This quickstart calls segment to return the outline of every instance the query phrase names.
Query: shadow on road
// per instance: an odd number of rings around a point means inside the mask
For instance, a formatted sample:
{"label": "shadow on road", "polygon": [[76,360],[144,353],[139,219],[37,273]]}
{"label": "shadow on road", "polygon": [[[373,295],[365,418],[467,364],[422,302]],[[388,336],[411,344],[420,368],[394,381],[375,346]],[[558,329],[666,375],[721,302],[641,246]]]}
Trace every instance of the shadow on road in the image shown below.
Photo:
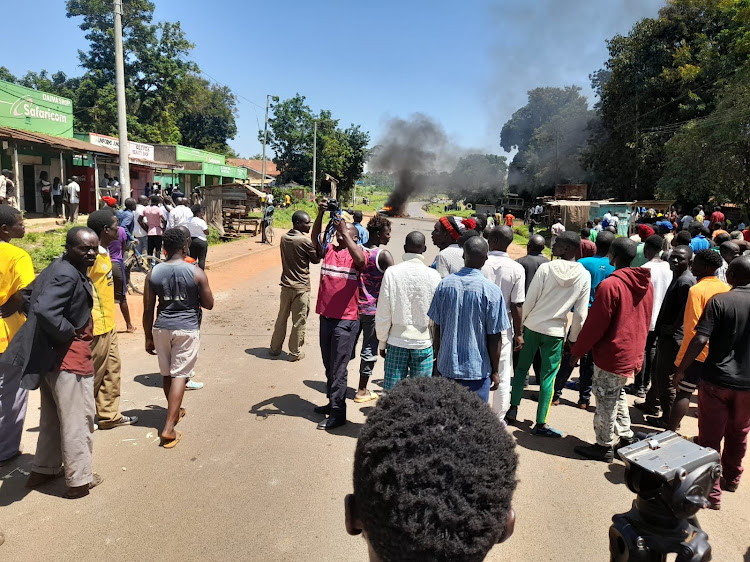
{"label": "shadow on road", "polygon": [[625,466],[621,464],[617,463],[610,463],[608,469],[609,467],[609,472],[605,473],[605,478],[610,482],[617,485],[624,484],[625,482]]}
{"label": "shadow on road", "polygon": [[31,490],[25,487],[26,482],[32,466],[34,455],[30,453],[24,453],[0,467],[0,479],[3,483],[0,487],[0,506],[8,506],[23,499]]}
{"label": "shadow on road", "polygon": [[748,549],[744,556],[744,562],[750,562],[750,547],[748,547]]}
{"label": "shadow on road", "polygon": [[[264,420],[277,415],[297,417],[305,419],[316,424],[325,419],[325,415],[314,413],[315,404],[295,394],[287,394],[281,396],[273,397],[253,405],[249,411],[250,414],[257,416],[258,419]],[[334,435],[341,435],[356,438],[358,437],[363,424],[348,421],[347,424],[327,433]],[[323,391],[325,391],[325,385],[323,385]],[[305,381],[306,383],[316,381]]]}
{"label": "shadow on road", "polygon": [[294,394],[288,394],[280,396],[273,397],[253,405],[249,413],[263,419],[276,415],[290,416],[303,418],[317,423],[323,420],[325,416],[321,414],[316,414],[313,410],[317,405]]}
{"label": "shadow on road", "polygon": [[161,388],[163,383],[161,374],[157,372],[158,373],[153,373],[137,375],[134,377],[134,381],[139,383],[145,386],[153,387],[157,387]]}
{"label": "shadow on road", "polygon": [[583,461],[585,460],[573,451],[575,446],[590,444],[572,435],[567,435],[562,438],[553,438],[536,436],[531,433],[532,429],[532,421],[519,422],[514,426],[508,426],[514,436],[518,445],[524,448],[541,452],[546,454]]}
{"label": "shadow on road", "polygon": [[164,406],[149,405],[142,409],[133,409],[121,412],[125,415],[132,416],[134,415],[138,417],[137,427],[152,428],[159,432],[163,429],[166,420],[167,410]]}
{"label": "shadow on road", "polygon": [[[325,395],[327,391],[326,382],[317,380],[304,380],[303,382],[307,387],[312,389]],[[347,387],[346,399],[353,400],[356,394],[356,390],[351,387]]]}
{"label": "shadow on road", "polygon": [[288,359],[289,354],[285,352],[278,356],[271,356],[268,347],[259,347],[255,348],[251,348],[245,349],[245,353],[253,356],[260,359],[273,360],[281,360]]}

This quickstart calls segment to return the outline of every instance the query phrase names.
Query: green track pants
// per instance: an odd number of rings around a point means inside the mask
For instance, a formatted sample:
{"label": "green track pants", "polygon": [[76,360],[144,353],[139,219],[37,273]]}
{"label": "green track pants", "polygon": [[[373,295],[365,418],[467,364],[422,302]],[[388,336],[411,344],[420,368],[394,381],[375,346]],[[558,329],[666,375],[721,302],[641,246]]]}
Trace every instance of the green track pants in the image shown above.
{"label": "green track pants", "polygon": [[518,363],[515,369],[512,384],[511,405],[517,407],[521,402],[527,374],[538,349],[541,357],[540,390],[536,420],[537,424],[545,424],[554,392],[555,377],[560,367],[563,347],[563,338],[555,337],[541,334],[524,327],[524,345],[520,353]]}

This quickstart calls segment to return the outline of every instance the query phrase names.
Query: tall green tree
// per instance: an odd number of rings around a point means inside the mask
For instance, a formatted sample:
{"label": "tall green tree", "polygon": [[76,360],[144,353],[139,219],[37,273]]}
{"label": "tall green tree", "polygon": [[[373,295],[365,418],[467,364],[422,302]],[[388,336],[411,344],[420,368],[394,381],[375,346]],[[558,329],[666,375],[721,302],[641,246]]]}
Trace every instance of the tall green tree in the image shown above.
{"label": "tall green tree", "polygon": [[675,198],[691,204],[701,203],[713,199],[718,203],[731,202],[741,204],[747,210],[750,204],[750,71],[743,71],[723,92],[716,107],[708,117],[694,120],[683,126],[665,145],[666,158],[664,172],[658,183],[657,195],[664,198]]}
{"label": "tall green tree", "polygon": [[182,136],[182,142],[189,146],[228,155],[235,156],[231,148],[226,144],[226,139],[234,138],[237,132],[235,119],[237,99],[228,87],[213,84],[197,75],[190,74],[182,80],[177,95],[183,110],[178,112],[177,125]]}
{"label": "tall green tree", "polygon": [[460,159],[448,177],[434,178],[430,183],[444,183],[447,196],[456,201],[462,199],[477,204],[495,204],[502,198],[506,191],[507,160],[505,156],[486,154],[470,154]]}
{"label": "tall green tree", "polygon": [[627,36],[618,35],[608,41],[609,57],[603,69],[592,74],[592,84],[600,100],[596,107],[602,122],[592,135],[585,157],[585,163],[594,176],[601,194],[619,198],[652,198],[655,187],[665,172],[666,144],[684,121],[708,115],[716,105],[717,93],[736,67],[737,57],[729,46],[732,40],[727,31],[732,18],[725,8],[746,3],[732,0],[670,0],[656,18],[647,18],[637,22]]}
{"label": "tall green tree", "polygon": [[[368,154],[369,134],[353,123],[347,130],[339,128],[339,120],[334,118],[330,110],[322,110],[315,115],[301,94],[297,94],[292,98],[272,103],[272,115],[269,119],[269,129],[267,145],[275,155],[273,159],[280,173],[280,182],[294,181],[304,185],[311,185],[314,136],[314,126],[317,121],[317,179],[318,184],[326,173],[339,180],[340,197],[346,198],[358,179],[361,177],[365,161]],[[263,131],[259,131],[259,141],[263,141]]]}
{"label": "tall green tree", "polygon": [[[158,143],[180,143],[233,155],[227,141],[236,135],[236,98],[227,87],[212,84],[198,75],[199,67],[188,58],[194,46],[187,38],[179,22],[153,22],[154,3],[146,0],[130,0],[123,3],[123,45],[125,57],[126,97],[129,135],[133,140]],[[88,51],[79,51],[79,60],[86,73],[75,84],[76,130],[93,131],[108,134],[117,134],[117,109],[115,92],[113,10],[109,0],[66,0],[68,18],[82,18],[80,26],[89,42]]]}
{"label": "tall green tree", "polygon": [[580,156],[589,134],[589,122],[595,116],[588,108],[588,102],[577,85],[563,88],[544,87],[528,91],[528,103],[516,111],[501,130],[501,145],[506,151],[517,150],[508,172],[508,187],[515,192],[538,193],[559,183],[584,181],[586,175],[580,164]]}
{"label": "tall green tree", "polygon": [[[309,106],[305,104],[305,97],[297,93],[293,98],[276,102],[271,104],[272,115],[269,119],[268,124],[269,128],[267,140],[267,146],[275,153],[274,161],[280,174],[281,183],[292,181],[307,185],[311,183],[313,132],[314,116]],[[259,141],[263,143],[263,131],[259,131]]]}

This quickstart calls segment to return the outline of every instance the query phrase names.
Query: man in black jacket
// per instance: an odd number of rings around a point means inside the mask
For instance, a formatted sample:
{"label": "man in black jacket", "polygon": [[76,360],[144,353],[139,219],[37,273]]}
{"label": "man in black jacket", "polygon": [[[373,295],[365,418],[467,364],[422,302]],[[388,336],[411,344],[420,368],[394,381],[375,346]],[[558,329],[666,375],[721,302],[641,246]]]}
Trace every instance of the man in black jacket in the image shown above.
{"label": "man in black jacket", "polygon": [[35,459],[26,487],[35,488],[56,477],[63,465],[68,489],[65,498],[78,498],[89,494],[89,489],[101,482],[101,478],[92,472],[92,455],[95,405],[93,388],[94,372],[90,346],[92,338],[92,289],[85,271],[94,264],[100,241],[91,229],[76,226],[67,233],[65,253],[44,270],[31,286],[27,321],[12,340],[2,359],[1,368],[18,368],[23,372],[22,386],[31,389],[40,387],[41,399],[40,428]]}

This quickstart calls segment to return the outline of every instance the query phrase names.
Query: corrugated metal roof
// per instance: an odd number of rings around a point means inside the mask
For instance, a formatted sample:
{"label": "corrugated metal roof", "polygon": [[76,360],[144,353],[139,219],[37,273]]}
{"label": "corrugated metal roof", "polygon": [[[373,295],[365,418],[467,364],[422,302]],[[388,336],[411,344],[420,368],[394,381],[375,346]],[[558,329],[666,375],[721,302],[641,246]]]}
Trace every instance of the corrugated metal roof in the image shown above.
{"label": "corrugated metal roof", "polygon": [[118,152],[107,148],[101,147],[79,139],[59,137],[36,132],[24,131],[7,127],[0,127],[0,139],[8,139],[35,144],[42,144],[53,148],[78,152],[89,152],[106,155],[111,155],[118,156]]}
{"label": "corrugated metal roof", "polygon": [[[119,152],[112,149],[107,148],[74,138],[68,138],[60,137],[39,133],[26,131],[0,126],[0,139],[11,139],[21,143],[25,142],[35,144],[42,144],[56,149],[65,150],[69,150],[80,153],[89,152],[111,157],[119,158]],[[167,163],[130,158],[129,162],[133,164],[155,168],[164,168],[181,170],[184,166]]]}

